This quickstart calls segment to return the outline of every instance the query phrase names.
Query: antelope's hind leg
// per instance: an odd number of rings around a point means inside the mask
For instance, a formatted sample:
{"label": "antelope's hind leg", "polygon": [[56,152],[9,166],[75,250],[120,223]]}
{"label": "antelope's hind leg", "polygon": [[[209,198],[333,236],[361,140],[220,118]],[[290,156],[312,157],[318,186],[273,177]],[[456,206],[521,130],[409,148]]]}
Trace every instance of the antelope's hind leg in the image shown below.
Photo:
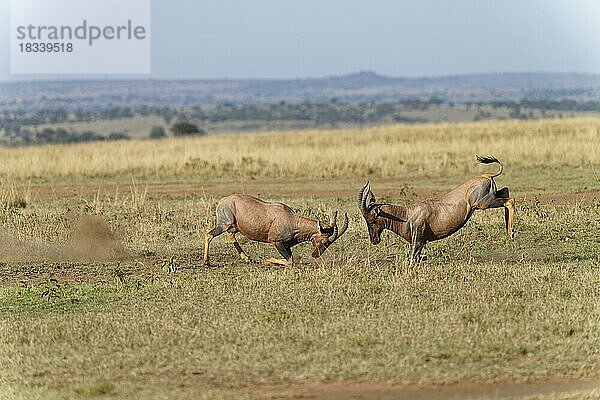
{"label": "antelope's hind leg", "polygon": [[514,232],[515,206],[515,197],[510,197],[505,200],[504,204],[505,210],[505,225],[508,236],[509,235],[510,239],[514,239]]}
{"label": "antelope's hind leg", "polygon": [[496,198],[494,206],[497,207],[504,207],[505,227],[508,235],[510,239],[514,239],[514,230],[515,208],[515,198],[510,196],[509,190],[506,186],[496,192]]}
{"label": "antelope's hind leg", "polygon": [[233,230],[234,234],[236,232],[235,223],[235,216],[229,207],[220,203],[217,207],[216,212],[216,218],[215,227],[209,231],[205,233],[204,260],[204,265],[209,265],[209,250],[210,242],[216,237],[222,234],[223,232],[228,231],[228,233]]}
{"label": "antelope's hind leg", "polygon": [[236,232],[232,229],[227,231],[228,240],[229,239],[236,249],[241,259],[245,262],[251,262],[251,260],[241,247],[235,236]]}
{"label": "antelope's hind leg", "polygon": [[207,232],[205,232],[204,239],[204,263],[205,265],[209,265],[209,247],[210,243],[213,239],[221,234],[226,230],[224,226],[217,225],[216,227]]}
{"label": "antelope's hind leg", "polygon": [[514,236],[515,202],[515,198],[510,196],[508,187],[505,187],[495,192],[488,194],[479,200],[472,207],[484,210],[482,209],[505,207],[505,227],[508,235],[512,240]]}

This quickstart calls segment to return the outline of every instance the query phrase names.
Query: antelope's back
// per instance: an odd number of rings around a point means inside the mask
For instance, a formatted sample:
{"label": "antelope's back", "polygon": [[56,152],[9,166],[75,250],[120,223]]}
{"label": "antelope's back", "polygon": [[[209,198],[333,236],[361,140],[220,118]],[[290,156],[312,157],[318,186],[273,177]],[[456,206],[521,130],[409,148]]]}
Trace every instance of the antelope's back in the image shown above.
{"label": "antelope's back", "polygon": [[275,204],[269,203],[252,196],[239,194],[234,194],[221,200],[220,204],[226,205],[230,207],[235,217],[235,223],[239,231],[245,236],[251,239],[263,242],[268,242],[272,233],[273,227],[279,225],[283,221],[287,221],[291,214],[291,209],[287,206],[279,203]]}

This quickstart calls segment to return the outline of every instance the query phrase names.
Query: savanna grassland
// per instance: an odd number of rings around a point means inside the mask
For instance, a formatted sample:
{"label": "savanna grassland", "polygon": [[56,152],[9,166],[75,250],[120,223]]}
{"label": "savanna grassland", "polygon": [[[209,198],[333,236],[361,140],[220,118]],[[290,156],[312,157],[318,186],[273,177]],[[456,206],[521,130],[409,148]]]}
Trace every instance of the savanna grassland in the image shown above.
{"label": "savanna grassland", "polygon": [[[459,124],[402,125],[363,129],[323,130],[257,134],[0,149],[0,399],[323,398],[442,398],[444,393],[460,398],[600,399],[600,119],[571,119],[521,122],[512,121]],[[495,168],[474,163],[474,154],[498,156],[506,172],[497,179],[499,187],[508,186],[517,200],[516,238],[512,241],[505,236],[502,210],[478,211],[463,229],[446,240],[426,246],[427,260],[410,271],[404,263],[407,246],[393,234],[384,234],[381,245],[371,246],[355,200],[359,188],[368,178],[380,199],[402,204],[437,195],[469,178]],[[201,265],[203,232],[211,228],[217,199],[232,192],[243,192],[274,201],[283,201],[302,214],[326,219],[331,209],[349,213],[349,231],[315,261],[307,244],[293,248],[298,264],[290,268],[262,267],[259,259],[277,255],[272,247],[238,238],[255,263],[243,264],[225,236],[214,240],[211,247],[212,267]]]}

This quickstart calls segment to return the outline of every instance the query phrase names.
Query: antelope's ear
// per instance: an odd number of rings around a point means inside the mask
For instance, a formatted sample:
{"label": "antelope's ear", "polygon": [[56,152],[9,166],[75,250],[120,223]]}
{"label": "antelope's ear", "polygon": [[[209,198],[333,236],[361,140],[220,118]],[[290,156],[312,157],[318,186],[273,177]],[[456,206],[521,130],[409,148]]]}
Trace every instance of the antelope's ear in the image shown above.
{"label": "antelope's ear", "polygon": [[317,221],[317,226],[320,232],[323,233],[327,233],[327,228],[325,228],[322,226],[320,221]]}

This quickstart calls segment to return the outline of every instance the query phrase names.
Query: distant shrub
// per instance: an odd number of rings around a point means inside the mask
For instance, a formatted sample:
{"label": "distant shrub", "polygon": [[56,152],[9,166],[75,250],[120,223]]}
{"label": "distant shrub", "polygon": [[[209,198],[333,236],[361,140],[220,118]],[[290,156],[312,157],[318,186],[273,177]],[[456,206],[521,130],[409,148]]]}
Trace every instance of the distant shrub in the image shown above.
{"label": "distant shrub", "polygon": [[130,138],[126,133],[120,132],[112,132],[114,133],[110,133],[107,139],[110,140],[129,140]]}
{"label": "distant shrub", "polygon": [[62,128],[53,129],[49,128],[44,128],[42,131],[37,133],[35,137],[35,141],[39,143],[71,143],[74,139],[73,134],[69,132]]}
{"label": "distant shrub", "polygon": [[103,136],[98,134],[93,131],[88,130],[81,133],[75,133],[72,138],[70,142],[72,143],[83,142],[99,141],[107,139]]}
{"label": "distant shrub", "polygon": [[34,133],[25,130],[20,134],[22,143],[27,144],[62,144],[88,142],[110,140],[127,140],[131,138],[126,133],[120,132],[113,132],[106,136],[102,135],[90,130],[82,131],[84,132],[68,131],[62,128],[44,128],[41,132]]}
{"label": "distant shrub", "polygon": [[166,133],[164,128],[160,126],[153,126],[151,129],[149,137],[153,139],[163,138],[166,137]]}
{"label": "distant shrub", "polygon": [[205,134],[205,131],[194,124],[186,122],[178,122],[173,125],[170,130],[172,131],[175,136],[196,135],[201,135]]}

